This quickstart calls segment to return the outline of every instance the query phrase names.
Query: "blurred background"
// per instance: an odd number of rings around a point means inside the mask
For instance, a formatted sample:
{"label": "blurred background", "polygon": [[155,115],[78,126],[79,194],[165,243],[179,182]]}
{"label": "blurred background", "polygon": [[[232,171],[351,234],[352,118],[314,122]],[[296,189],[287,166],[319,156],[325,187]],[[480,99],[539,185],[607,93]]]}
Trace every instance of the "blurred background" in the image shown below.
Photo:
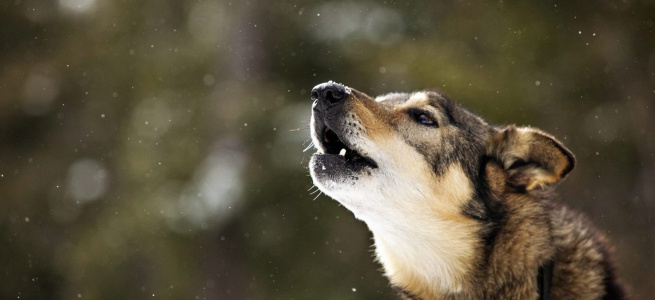
{"label": "blurred background", "polygon": [[565,203],[586,213],[615,243],[621,275],[639,299],[652,299],[655,289],[655,5],[652,1],[543,1],[522,4],[458,1],[350,1],[110,0],[10,0],[0,4],[0,299],[391,299],[393,295],[372,256],[371,237],[365,226],[329,197],[310,193],[311,182],[306,165],[313,149],[302,151],[309,144],[310,88],[329,79],[341,82],[371,95],[436,87],[491,122],[536,126],[555,135],[577,155],[578,167],[559,188]]}

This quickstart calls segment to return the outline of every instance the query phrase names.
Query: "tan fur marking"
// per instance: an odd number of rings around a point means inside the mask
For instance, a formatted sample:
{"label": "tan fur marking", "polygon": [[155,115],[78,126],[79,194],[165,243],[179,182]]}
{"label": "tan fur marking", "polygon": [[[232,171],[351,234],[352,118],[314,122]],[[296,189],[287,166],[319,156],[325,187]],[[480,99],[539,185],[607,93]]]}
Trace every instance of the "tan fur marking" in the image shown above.
{"label": "tan fur marking", "polygon": [[366,103],[369,101],[353,101],[352,106],[352,111],[361,122],[363,131],[368,135],[388,135],[393,133],[391,128],[386,124],[385,119],[389,119],[388,112],[384,111],[374,102]]}
{"label": "tan fur marking", "polygon": [[428,95],[424,92],[417,92],[412,95],[402,106],[407,107],[420,107],[429,104],[429,99]]}

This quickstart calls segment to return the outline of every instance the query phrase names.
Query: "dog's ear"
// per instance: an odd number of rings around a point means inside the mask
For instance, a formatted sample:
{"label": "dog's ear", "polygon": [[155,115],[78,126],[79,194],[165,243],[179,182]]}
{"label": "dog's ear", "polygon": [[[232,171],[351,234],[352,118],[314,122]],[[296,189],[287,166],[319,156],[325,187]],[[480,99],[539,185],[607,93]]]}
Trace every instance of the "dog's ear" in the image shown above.
{"label": "dog's ear", "polygon": [[500,164],[501,168],[505,171],[507,184],[529,191],[546,187],[563,179],[573,168],[575,164],[574,155],[555,138],[541,131],[530,128],[518,128],[514,126],[508,126],[493,134],[487,144],[487,154]]}

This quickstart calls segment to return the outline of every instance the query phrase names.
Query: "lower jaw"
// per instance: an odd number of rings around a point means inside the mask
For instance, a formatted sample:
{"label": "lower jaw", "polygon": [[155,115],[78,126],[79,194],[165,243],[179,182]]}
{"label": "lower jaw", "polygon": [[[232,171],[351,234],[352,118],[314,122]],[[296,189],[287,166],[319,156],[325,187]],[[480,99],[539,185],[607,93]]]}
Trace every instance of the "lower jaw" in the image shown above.
{"label": "lower jaw", "polygon": [[363,161],[347,161],[343,156],[331,154],[317,153],[312,156],[310,167],[311,166],[319,172],[324,171],[332,173],[343,173],[344,175],[348,175],[345,173],[359,172],[366,169],[370,170],[375,168],[375,167]]}

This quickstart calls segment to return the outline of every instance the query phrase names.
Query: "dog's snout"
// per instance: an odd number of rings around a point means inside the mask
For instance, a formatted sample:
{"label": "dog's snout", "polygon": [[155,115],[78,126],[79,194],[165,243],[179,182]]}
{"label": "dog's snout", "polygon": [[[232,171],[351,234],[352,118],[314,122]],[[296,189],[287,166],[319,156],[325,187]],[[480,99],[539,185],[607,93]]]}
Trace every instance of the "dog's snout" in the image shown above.
{"label": "dog's snout", "polygon": [[334,105],[339,103],[347,97],[347,93],[346,88],[344,85],[330,81],[318,85],[313,88],[311,94],[312,99],[324,102],[329,105]]}

